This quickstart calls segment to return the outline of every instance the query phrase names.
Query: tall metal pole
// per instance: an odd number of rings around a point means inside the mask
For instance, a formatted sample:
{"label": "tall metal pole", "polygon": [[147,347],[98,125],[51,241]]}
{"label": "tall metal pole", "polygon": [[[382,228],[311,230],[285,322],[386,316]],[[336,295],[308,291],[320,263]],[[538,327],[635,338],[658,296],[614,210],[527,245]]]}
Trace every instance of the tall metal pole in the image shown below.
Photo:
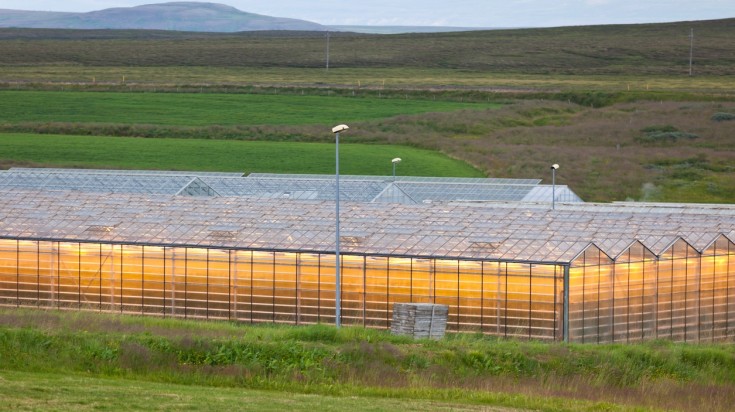
{"label": "tall metal pole", "polygon": [[330,33],[328,30],[326,33],[326,71],[330,70],[329,69],[329,63],[330,43]]}
{"label": "tall metal pole", "polygon": [[338,329],[341,324],[341,280],[340,271],[341,267],[340,250],[340,199],[339,176],[339,132],[349,129],[346,124],[341,124],[332,128],[332,131],[335,135],[335,175],[336,179],[335,194],[335,218],[336,220],[335,259],[335,324]]}
{"label": "tall metal pole", "polygon": [[552,168],[552,210],[556,209],[555,208],[555,173],[556,169]]}
{"label": "tall metal pole", "polygon": [[690,35],[690,45],[689,72],[689,76],[693,76],[693,47],[694,33],[693,28],[691,28]]}
{"label": "tall metal pole", "polygon": [[340,254],[340,199],[339,176],[339,132],[335,132],[335,148],[336,158],[335,162],[336,168],[336,192],[335,196],[336,212],[336,223],[335,256],[335,307],[336,313],[335,324],[337,328],[340,328],[341,322],[341,299]]}
{"label": "tall metal pole", "polygon": [[551,166],[552,176],[552,210],[556,209],[555,208],[555,173],[559,166],[558,164],[554,164]]}

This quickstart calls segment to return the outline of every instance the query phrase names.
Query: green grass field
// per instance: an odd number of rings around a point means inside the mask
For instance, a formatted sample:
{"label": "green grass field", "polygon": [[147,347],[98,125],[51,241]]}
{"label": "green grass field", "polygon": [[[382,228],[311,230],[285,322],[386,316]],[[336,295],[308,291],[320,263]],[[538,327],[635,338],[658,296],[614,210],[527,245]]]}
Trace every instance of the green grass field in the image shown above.
{"label": "green grass field", "polygon": [[[218,140],[137,138],[16,134],[0,134],[0,162],[6,166],[15,165],[34,165],[48,167],[142,169],[208,171],[334,174],[335,162],[335,145],[327,143],[270,142]],[[386,145],[350,144],[340,144],[340,172],[345,174],[378,175],[388,176],[392,173],[391,159],[400,156],[403,160],[398,169],[399,174],[419,176],[441,176],[482,177],[482,173],[461,161],[450,158],[438,152],[403,146]],[[348,134],[344,132],[341,140],[349,140]]]}
{"label": "green grass field", "polygon": [[0,91],[0,123],[46,122],[142,124],[187,126],[222,125],[294,125],[319,124],[330,126],[348,121],[360,121],[412,114],[432,112],[446,112],[467,109],[485,109],[500,106],[492,104],[396,99],[352,98],[345,97],[256,95],[247,94],[145,93],[124,93],[40,92]]}
{"label": "green grass field", "polygon": [[[32,373],[16,371],[0,370],[0,397],[3,403],[0,409],[8,410],[79,411],[137,411],[141,410],[154,411],[265,411],[345,411],[455,411],[513,412],[511,409],[490,406],[482,403],[476,404],[455,401],[408,399],[377,395],[340,396],[274,391],[178,384],[129,379],[99,378],[84,374]],[[582,402],[565,402],[571,406],[569,410],[592,410],[594,404]]]}

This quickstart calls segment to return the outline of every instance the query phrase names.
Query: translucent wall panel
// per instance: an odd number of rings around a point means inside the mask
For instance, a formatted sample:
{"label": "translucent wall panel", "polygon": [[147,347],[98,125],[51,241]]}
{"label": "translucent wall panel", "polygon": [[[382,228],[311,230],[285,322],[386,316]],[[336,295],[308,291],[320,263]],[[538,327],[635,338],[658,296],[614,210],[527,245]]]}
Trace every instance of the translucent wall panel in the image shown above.
{"label": "translucent wall panel", "polygon": [[676,341],[696,341],[698,337],[699,297],[699,284],[700,280],[699,255],[693,248],[684,241],[680,239],[660,256],[659,267],[659,280],[657,322],[657,337],[669,339]]}
{"label": "translucent wall panel", "polygon": [[612,279],[613,267],[612,260],[596,247],[591,246],[574,261],[570,269],[569,312],[569,340],[586,343],[597,343],[611,340]]}
{"label": "translucent wall panel", "polygon": [[657,288],[656,275],[656,260],[655,255],[641,244],[636,242],[617,258],[614,268],[612,286],[612,305],[610,309],[611,322],[609,322],[612,331],[605,334],[604,341],[625,342],[638,341],[654,337],[656,332],[656,292]]}
{"label": "translucent wall panel", "polygon": [[658,257],[639,243],[634,243],[611,264],[597,248],[590,248],[572,264],[570,271],[570,340],[581,342],[631,342],[657,338],[691,342],[724,340],[732,338],[735,325],[735,267],[732,241],[721,235],[701,254],[680,238]]}
{"label": "translucent wall panel", "polygon": [[735,335],[735,249],[732,242],[724,236],[720,236],[712,245],[703,252],[701,260],[701,286],[699,324],[700,322],[700,340],[709,340],[714,341],[726,339]]}
{"label": "translucent wall panel", "polygon": [[[7,306],[34,306],[188,318],[295,324],[310,323],[333,323],[335,319],[335,255],[154,246],[87,243],[2,240],[0,244],[0,304]],[[561,337],[562,266],[439,259],[343,255],[341,261],[341,319],[343,324],[390,328],[393,304],[404,302],[439,303],[449,305],[448,330],[485,333],[535,339],[557,339]]]}

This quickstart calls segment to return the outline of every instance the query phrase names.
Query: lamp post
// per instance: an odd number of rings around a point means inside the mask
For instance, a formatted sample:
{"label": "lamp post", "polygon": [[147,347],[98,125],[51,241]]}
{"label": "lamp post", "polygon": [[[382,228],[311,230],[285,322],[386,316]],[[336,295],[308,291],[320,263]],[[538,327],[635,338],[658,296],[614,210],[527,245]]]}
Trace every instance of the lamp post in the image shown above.
{"label": "lamp post", "polygon": [[393,179],[393,181],[395,181],[396,171],[396,165],[401,162],[401,158],[395,158],[393,159],[392,160]]}
{"label": "lamp post", "polygon": [[551,167],[552,175],[552,210],[556,209],[555,208],[555,175],[556,171],[559,167],[559,165],[554,163]]}
{"label": "lamp post", "polygon": [[335,250],[335,322],[336,328],[339,328],[341,323],[341,285],[340,268],[341,264],[340,257],[340,214],[339,210],[340,202],[339,175],[339,133],[350,128],[343,123],[332,128],[332,131],[335,135],[335,175],[336,179],[335,194],[335,211],[336,227]]}

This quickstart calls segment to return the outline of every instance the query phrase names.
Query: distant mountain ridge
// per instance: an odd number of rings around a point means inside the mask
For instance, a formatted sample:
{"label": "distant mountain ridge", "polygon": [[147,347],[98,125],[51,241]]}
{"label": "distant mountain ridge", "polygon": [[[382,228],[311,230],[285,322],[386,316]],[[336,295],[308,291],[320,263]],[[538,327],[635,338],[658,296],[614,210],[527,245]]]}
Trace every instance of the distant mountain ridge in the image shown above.
{"label": "distant mountain ridge", "polygon": [[245,12],[223,4],[196,2],[171,2],[121,8],[113,8],[84,13],[27,11],[0,9],[0,27],[67,29],[134,29],[212,32],[231,32],[265,30],[281,30],[324,31],[326,27],[316,23],[303,20],[267,16]]}

